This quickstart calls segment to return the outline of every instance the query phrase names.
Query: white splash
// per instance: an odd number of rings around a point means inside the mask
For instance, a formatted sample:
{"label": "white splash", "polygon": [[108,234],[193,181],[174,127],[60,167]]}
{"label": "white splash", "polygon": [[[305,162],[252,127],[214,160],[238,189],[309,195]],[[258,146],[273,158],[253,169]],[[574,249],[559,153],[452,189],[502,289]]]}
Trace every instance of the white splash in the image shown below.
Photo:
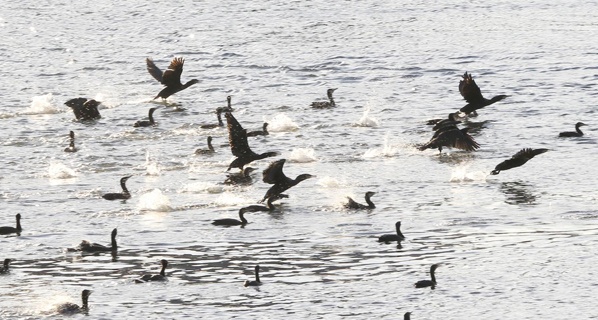
{"label": "white splash", "polygon": [[190,183],[183,187],[180,191],[180,192],[191,193],[205,193],[214,194],[221,193],[225,191],[225,187],[214,184],[216,183],[206,182],[193,182],[195,183]]}
{"label": "white splash", "polygon": [[464,182],[481,181],[485,181],[489,173],[481,171],[467,172],[470,166],[469,162],[460,166],[453,168],[451,175],[450,182]]}
{"label": "white splash", "polygon": [[297,131],[300,127],[290,118],[284,114],[278,114],[271,119],[266,121],[268,124],[268,131],[273,132],[288,132]]}
{"label": "white splash", "polygon": [[315,152],[314,149],[308,148],[299,148],[292,151],[290,156],[289,157],[289,161],[292,162],[299,163],[303,163],[314,162],[318,160],[315,156]]}
{"label": "white splash", "polygon": [[342,182],[335,178],[329,176],[325,176],[317,181],[316,184],[322,187],[327,188],[338,188],[344,185],[346,185],[346,182]]}
{"label": "white splash", "polygon": [[353,123],[357,126],[366,127],[377,127],[379,126],[379,122],[376,118],[372,117],[369,116],[370,110],[368,106],[364,111],[362,117],[355,123]]}
{"label": "white splash", "polygon": [[54,96],[50,93],[42,96],[33,96],[31,105],[26,109],[21,113],[27,115],[50,114],[55,114],[61,112],[54,104]]}
{"label": "white splash", "polygon": [[161,172],[161,169],[157,161],[151,159],[150,153],[148,149],[146,152],[146,171],[147,175],[154,176],[159,176]]}
{"label": "white splash", "polygon": [[48,170],[48,175],[50,179],[67,179],[72,178],[77,176],[77,175],[76,171],[59,162],[51,162],[49,167]]}
{"label": "white splash", "polygon": [[215,201],[215,205],[216,204],[219,206],[233,206],[242,204],[246,204],[251,201],[234,193],[227,193],[229,192],[221,194]]}
{"label": "white splash", "polygon": [[141,210],[155,211],[162,212],[167,212],[172,210],[169,198],[162,193],[160,189],[155,189],[150,192],[141,195],[139,199],[138,208]]}
{"label": "white splash", "polygon": [[387,132],[384,138],[383,147],[381,148],[369,149],[364,153],[363,157],[366,158],[389,157],[391,157],[397,154],[399,150],[399,148],[393,145],[389,142],[389,133]]}

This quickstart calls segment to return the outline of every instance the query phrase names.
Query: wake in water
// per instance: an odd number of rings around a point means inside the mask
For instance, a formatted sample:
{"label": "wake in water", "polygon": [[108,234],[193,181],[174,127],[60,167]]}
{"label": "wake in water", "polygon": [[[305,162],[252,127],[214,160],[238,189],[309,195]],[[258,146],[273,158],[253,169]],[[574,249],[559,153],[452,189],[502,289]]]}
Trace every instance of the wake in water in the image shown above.
{"label": "wake in water", "polygon": [[396,155],[398,153],[399,149],[397,146],[390,144],[389,139],[389,135],[391,135],[387,132],[384,138],[384,140],[382,148],[369,149],[364,153],[363,158],[369,158],[388,157],[392,157]]}

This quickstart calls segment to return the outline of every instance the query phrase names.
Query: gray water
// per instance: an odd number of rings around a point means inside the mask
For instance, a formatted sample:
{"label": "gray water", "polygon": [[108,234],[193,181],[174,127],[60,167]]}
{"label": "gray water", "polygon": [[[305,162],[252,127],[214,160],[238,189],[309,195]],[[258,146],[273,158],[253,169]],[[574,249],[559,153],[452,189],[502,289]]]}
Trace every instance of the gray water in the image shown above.
{"label": "gray water", "polygon": [[[598,319],[595,242],[598,238],[598,207],[596,147],[598,87],[596,3],[492,1],[450,2],[446,1],[313,1],[181,1],[175,4],[128,1],[8,1],[0,15],[0,126],[2,158],[0,169],[0,226],[13,226],[15,213],[23,214],[21,236],[1,236],[0,259],[13,258],[11,273],[0,276],[0,319],[63,318],[52,311],[62,301],[80,302],[80,290],[91,289],[90,319],[278,319],[401,318],[406,311],[413,312],[412,319]],[[425,122],[457,110],[465,104],[457,89],[463,72],[470,71],[486,97],[508,93],[507,99],[484,109],[471,122],[482,127],[473,134],[481,147],[477,152],[417,150],[416,145],[428,141],[432,133]],[[255,152],[278,151],[280,156],[255,162],[254,184],[246,187],[222,185],[231,156],[226,129],[200,129],[200,124],[215,123],[214,108],[226,105],[226,96],[231,94],[236,117],[246,129],[255,130],[268,120],[271,134],[248,141]],[[293,187],[274,213],[249,213],[246,228],[211,226],[213,219],[237,216],[238,208],[256,203],[270,186],[261,181],[261,172],[271,161],[286,157],[285,173],[293,177],[304,172],[318,176]],[[163,70],[175,55],[186,58],[182,80],[199,79],[199,83],[169,98],[168,105],[156,111],[157,128],[133,128],[158,101],[150,101],[162,87],[146,71],[144,58],[152,57]],[[101,121],[78,123],[64,101],[81,96],[103,101]],[[551,149],[522,166],[490,177],[493,167],[525,147]],[[112,228],[118,228],[119,255],[65,252],[84,239],[108,245]],[[375,191],[376,210],[350,211],[342,207],[347,195],[362,203],[365,191]],[[141,273],[158,273],[160,258],[170,262],[165,283],[134,284]],[[119,190],[118,180],[129,174],[130,201],[105,201],[100,195]],[[393,232],[395,222],[401,220],[406,240],[401,245],[376,243],[378,235]],[[336,109],[319,111],[309,108],[310,102],[324,99],[327,88],[336,88]],[[428,278],[429,265],[440,262],[435,290],[413,288],[414,282]],[[584,138],[558,139],[558,131],[571,131],[578,120],[587,123]],[[262,287],[242,287],[258,262],[262,268]],[[207,135],[214,136],[215,156],[196,156],[194,150],[204,148]],[[69,129],[76,132],[78,153],[65,153]]]}

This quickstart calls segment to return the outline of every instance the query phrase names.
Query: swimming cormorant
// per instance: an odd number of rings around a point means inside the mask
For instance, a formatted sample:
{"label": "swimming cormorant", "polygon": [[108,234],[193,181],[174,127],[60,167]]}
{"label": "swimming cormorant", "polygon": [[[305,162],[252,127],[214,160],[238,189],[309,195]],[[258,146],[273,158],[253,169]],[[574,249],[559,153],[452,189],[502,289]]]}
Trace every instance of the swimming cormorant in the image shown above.
{"label": "swimming cormorant", "polygon": [[233,218],[218,219],[213,221],[212,223],[213,225],[224,226],[236,226],[238,225],[243,226],[247,224],[249,222],[245,219],[244,214],[245,212],[242,207],[238,212],[240,220],[232,219]]}
{"label": "swimming cormorant", "polygon": [[521,166],[534,157],[535,156],[546,152],[549,150],[542,148],[538,149],[524,148],[511,157],[511,159],[506,160],[497,165],[491,173],[492,175],[496,175],[500,173],[500,171],[506,170]]}
{"label": "swimming cormorant", "polygon": [[406,312],[404,315],[404,320],[410,320],[411,318],[410,319],[411,312]]}
{"label": "swimming cormorant", "polygon": [[260,154],[256,154],[249,148],[246,131],[239,123],[231,113],[226,113],[225,116],[227,120],[227,124],[229,135],[229,142],[232,153],[236,158],[236,159],[232,161],[227,170],[228,171],[232,168],[238,168],[242,171],[244,166],[254,161],[278,155],[278,152],[268,152]]}
{"label": "swimming cormorant", "polygon": [[278,195],[272,196],[268,198],[266,206],[260,205],[252,205],[245,207],[241,208],[245,214],[246,211],[247,212],[270,212],[274,210],[276,208],[274,207],[273,202],[283,198],[288,198],[288,195],[280,194]]}
{"label": "swimming cormorant", "polygon": [[215,153],[215,151],[212,145],[212,136],[208,136],[207,139],[207,141],[208,149],[197,149],[195,152],[195,154],[211,154]]}
{"label": "swimming cormorant", "polygon": [[140,120],[134,123],[136,124],[132,125],[135,127],[144,127],[155,126],[156,124],[153,117],[153,114],[156,109],[158,109],[158,107],[153,107],[155,108],[150,108],[148,114],[149,121],[147,120]]}
{"label": "swimming cormorant", "polygon": [[227,97],[227,107],[219,107],[216,109],[218,113],[219,112],[233,112],[234,110],[231,105],[231,99],[232,99],[230,95],[228,96]]}
{"label": "swimming cormorant", "polygon": [[479,145],[468,132],[469,128],[458,129],[456,125],[441,126],[435,133],[430,141],[418,148],[421,151],[431,148],[438,148],[439,152],[442,152],[442,147],[451,147],[469,151],[474,151],[480,147]]}
{"label": "swimming cormorant", "polygon": [[0,269],[0,274],[4,274],[9,272],[9,265],[12,260],[7,258],[6,258],[3,263],[3,265]]}
{"label": "swimming cormorant", "polygon": [[375,192],[367,191],[365,195],[365,200],[367,204],[368,205],[365,205],[355,202],[352,198],[348,197],[348,203],[345,204],[345,207],[351,209],[374,209],[375,207],[374,203],[372,202],[370,198],[375,194]]}
{"label": "swimming cormorant", "polygon": [[75,146],[75,135],[73,131],[70,131],[69,135],[70,139],[69,147],[65,148],[64,151],[67,152],[76,152],[77,150],[77,148]]}
{"label": "swimming cormorant", "polygon": [[322,101],[312,102],[311,106],[314,108],[326,108],[335,107],[335,102],[333,98],[333,92],[338,89],[336,88],[332,89],[328,89],[327,91],[327,94],[329,101]]}
{"label": "swimming cormorant", "polygon": [[0,235],[6,235],[14,233],[19,234],[20,234],[22,230],[20,222],[21,218],[20,212],[18,215],[17,213],[15,217],[16,219],[16,228],[14,227],[10,227],[6,226],[0,227]]}
{"label": "swimming cormorant", "polygon": [[421,280],[415,283],[415,287],[417,288],[432,287],[432,290],[436,285],[435,270],[438,268],[439,264],[435,264],[431,266],[430,271],[431,280]]}
{"label": "swimming cormorant", "polygon": [[106,246],[96,243],[91,243],[84,239],[74,251],[80,251],[89,253],[102,252],[106,252],[110,251],[114,252],[118,251],[116,239],[117,234],[117,230],[116,228],[112,230],[111,237],[111,246]]}
{"label": "swimming cormorant", "polygon": [[131,196],[125,184],[128,179],[133,176],[127,176],[120,179],[120,184],[122,189],[122,193],[108,193],[103,195],[102,197],[107,200],[120,200],[129,199]]}
{"label": "swimming cormorant", "polygon": [[561,132],[559,135],[559,137],[579,137],[583,136],[583,132],[580,129],[581,126],[583,126],[587,125],[581,122],[577,122],[575,126],[575,132]]}
{"label": "swimming cormorant", "polygon": [[81,307],[76,304],[72,303],[64,303],[56,307],[56,311],[61,314],[71,314],[83,312],[87,312],[89,308],[88,307],[88,298],[92,291],[86,289],[82,291],[82,305]]}
{"label": "swimming cormorant", "polygon": [[268,168],[265,169],[262,174],[263,178],[263,182],[274,185],[266,192],[264,198],[259,202],[262,202],[269,198],[273,196],[281,196],[281,193],[292,187],[296,185],[302,181],[310,178],[315,176],[308,174],[300,174],[294,179],[287,177],[283,172],[283,167],[286,159],[282,159],[271,163]]}
{"label": "swimming cormorant", "polygon": [[267,129],[268,125],[268,124],[266,121],[263,125],[263,129],[258,131],[252,131],[247,133],[248,138],[249,137],[254,136],[266,135],[269,135],[269,133]]}
{"label": "swimming cormorant", "polygon": [[400,229],[401,225],[401,221],[395,222],[396,234],[385,234],[381,236],[378,238],[378,242],[387,242],[385,243],[397,241],[399,242],[404,240],[405,238]]}
{"label": "swimming cormorant", "polygon": [[77,120],[96,120],[101,118],[101,117],[97,108],[102,103],[92,99],[82,98],[75,98],[69,100],[64,104],[73,109],[73,111]]}
{"label": "swimming cormorant", "polygon": [[200,126],[200,128],[205,129],[212,129],[222,127],[224,126],[224,124],[222,120],[221,115],[222,112],[217,109],[216,112],[218,123],[216,124],[205,124]]}
{"label": "swimming cormorant", "polygon": [[161,266],[161,270],[159,274],[144,274],[140,279],[136,279],[135,282],[137,283],[141,283],[151,281],[162,281],[167,280],[165,273],[165,269],[166,269],[168,265],[168,261],[164,259],[163,258],[160,262],[162,267]]}
{"label": "swimming cormorant", "polygon": [[246,287],[251,286],[259,286],[262,284],[259,277],[259,265],[256,265],[255,268],[255,281],[246,280],[244,283],[245,288]]}
{"label": "swimming cormorant", "polygon": [[232,173],[227,175],[227,179],[224,182],[224,184],[231,185],[236,185],[249,184],[252,182],[252,178],[249,174],[257,169],[250,167],[245,167],[241,173]]}
{"label": "swimming cormorant", "polygon": [[508,95],[500,95],[496,96],[491,99],[487,99],[482,96],[481,91],[473,79],[471,75],[465,72],[462,79],[459,84],[459,91],[468,104],[461,108],[460,111],[466,114],[472,113],[479,109],[505,99]]}
{"label": "swimming cormorant", "polygon": [[182,85],[180,78],[183,70],[184,60],[182,57],[177,58],[175,57],[171,62],[167,70],[163,72],[156,66],[151,58],[146,58],[147,70],[154,78],[165,86],[157,95],[153,100],[157,99],[159,97],[165,99],[169,97],[169,96],[187,88],[190,86],[199,82],[197,79],[193,79]]}

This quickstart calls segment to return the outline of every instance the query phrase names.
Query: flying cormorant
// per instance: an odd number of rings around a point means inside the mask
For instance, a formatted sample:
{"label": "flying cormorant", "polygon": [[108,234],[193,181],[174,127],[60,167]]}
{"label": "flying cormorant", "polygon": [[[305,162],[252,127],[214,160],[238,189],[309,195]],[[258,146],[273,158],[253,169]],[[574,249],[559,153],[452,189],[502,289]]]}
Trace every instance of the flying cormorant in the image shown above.
{"label": "flying cormorant", "polygon": [[500,171],[508,170],[517,167],[521,166],[534,157],[535,156],[546,152],[549,150],[542,148],[538,149],[524,148],[511,157],[511,159],[506,160],[497,165],[491,173],[492,175],[496,175],[500,173]]}
{"label": "flying cormorant", "polygon": [[229,135],[229,142],[232,153],[236,158],[236,159],[232,161],[227,170],[228,171],[232,168],[238,168],[242,171],[244,166],[254,161],[278,155],[278,152],[268,152],[260,154],[256,154],[249,148],[246,131],[239,123],[231,113],[226,113],[225,116],[227,120],[227,124]]}
{"label": "flying cormorant", "polygon": [[482,96],[481,91],[473,79],[471,75],[465,72],[462,79],[459,84],[459,91],[468,104],[461,108],[460,111],[466,114],[472,113],[479,109],[505,99],[508,95],[500,95],[496,96],[491,99],[487,99]]}
{"label": "flying cormorant", "polygon": [[96,120],[101,118],[97,107],[102,103],[92,99],[82,98],[75,98],[69,100],[64,104],[73,109],[73,111],[77,120]]}
{"label": "flying cormorant", "polygon": [[156,66],[151,58],[146,58],[147,69],[150,74],[159,82],[166,86],[152,99],[154,100],[160,97],[164,99],[168,98],[169,96],[187,88],[190,86],[199,82],[197,79],[193,79],[182,85],[180,78],[183,71],[184,59],[180,57],[178,58],[175,57],[171,62],[167,70],[163,72]]}
{"label": "flying cormorant", "polygon": [[281,194],[288,189],[296,185],[302,181],[310,178],[315,176],[308,174],[300,174],[294,179],[287,177],[283,172],[283,167],[286,159],[282,159],[271,163],[268,168],[265,169],[262,174],[263,178],[263,182],[273,185],[266,193],[262,200],[259,202],[262,202],[269,198],[273,196],[282,196]]}

